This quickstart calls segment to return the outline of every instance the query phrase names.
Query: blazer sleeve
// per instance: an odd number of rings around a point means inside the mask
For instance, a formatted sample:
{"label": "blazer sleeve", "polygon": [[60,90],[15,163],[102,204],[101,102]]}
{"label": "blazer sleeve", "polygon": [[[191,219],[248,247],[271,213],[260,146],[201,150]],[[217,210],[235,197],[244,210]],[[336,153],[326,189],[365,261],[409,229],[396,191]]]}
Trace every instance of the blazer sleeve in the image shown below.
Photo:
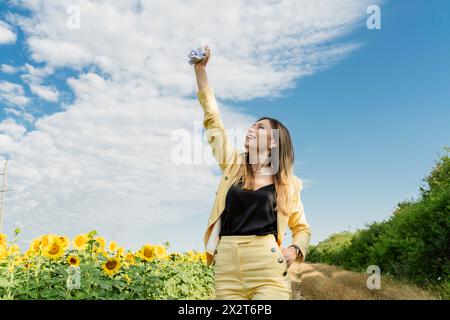
{"label": "blazer sleeve", "polygon": [[211,146],[213,155],[222,171],[224,171],[228,164],[232,163],[237,151],[232,148],[225,128],[222,121],[215,97],[213,87],[208,86],[197,91],[197,97],[203,109],[204,113],[203,125],[206,130],[206,134],[209,145]]}
{"label": "blazer sleeve", "polygon": [[304,262],[308,249],[311,236],[311,229],[307,221],[305,216],[303,204],[301,199],[302,181],[297,177],[295,177],[295,192],[293,202],[293,209],[289,217],[288,225],[291,230],[293,240],[291,245],[293,245],[299,248],[302,254],[302,256],[297,261]]}

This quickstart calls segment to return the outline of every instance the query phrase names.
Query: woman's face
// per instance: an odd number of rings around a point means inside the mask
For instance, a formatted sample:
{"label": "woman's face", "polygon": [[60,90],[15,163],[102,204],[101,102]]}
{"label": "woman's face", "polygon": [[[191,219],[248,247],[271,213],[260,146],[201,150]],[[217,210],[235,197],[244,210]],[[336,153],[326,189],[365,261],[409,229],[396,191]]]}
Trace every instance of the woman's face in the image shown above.
{"label": "woman's face", "polygon": [[[263,119],[257,122],[256,122],[247,130],[247,134],[245,140],[245,148],[248,150],[256,150],[259,154],[265,151],[264,153],[268,154],[271,147],[271,128],[272,130],[271,122],[267,119]],[[265,149],[260,151],[260,148]]]}

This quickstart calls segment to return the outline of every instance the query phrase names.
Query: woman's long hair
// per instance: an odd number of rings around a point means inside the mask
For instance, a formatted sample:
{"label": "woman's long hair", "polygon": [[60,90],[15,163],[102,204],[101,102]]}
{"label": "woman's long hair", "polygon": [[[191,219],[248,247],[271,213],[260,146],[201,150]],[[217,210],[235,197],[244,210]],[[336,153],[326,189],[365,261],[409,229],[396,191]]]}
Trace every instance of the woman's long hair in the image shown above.
{"label": "woman's long hair", "polygon": [[[290,213],[290,208],[292,204],[292,193],[290,187],[293,176],[294,150],[288,129],[279,121],[275,119],[267,117],[262,117],[255,122],[265,119],[269,120],[273,129],[279,129],[277,130],[272,130],[271,140],[273,137],[274,132],[277,137],[277,143],[275,147],[271,147],[269,156],[275,156],[276,158],[271,161],[278,161],[278,167],[274,175],[274,181],[276,193],[276,210],[282,214],[288,216]],[[251,165],[249,159],[249,152],[246,153],[245,161],[239,165],[234,178],[234,184],[241,182],[243,183],[243,189],[253,190],[254,186],[254,177]]]}

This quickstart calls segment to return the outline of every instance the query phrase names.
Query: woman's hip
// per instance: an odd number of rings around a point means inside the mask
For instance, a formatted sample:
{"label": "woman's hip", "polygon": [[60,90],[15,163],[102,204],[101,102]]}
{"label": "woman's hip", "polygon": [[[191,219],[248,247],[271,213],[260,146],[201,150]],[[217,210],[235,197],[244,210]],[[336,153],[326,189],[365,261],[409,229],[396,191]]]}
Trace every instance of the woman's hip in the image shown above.
{"label": "woman's hip", "polygon": [[280,247],[279,247],[273,234],[263,235],[244,235],[222,236],[219,241],[214,259],[216,271],[221,272],[233,272],[246,279],[255,278],[279,278],[287,277],[287,264]]}

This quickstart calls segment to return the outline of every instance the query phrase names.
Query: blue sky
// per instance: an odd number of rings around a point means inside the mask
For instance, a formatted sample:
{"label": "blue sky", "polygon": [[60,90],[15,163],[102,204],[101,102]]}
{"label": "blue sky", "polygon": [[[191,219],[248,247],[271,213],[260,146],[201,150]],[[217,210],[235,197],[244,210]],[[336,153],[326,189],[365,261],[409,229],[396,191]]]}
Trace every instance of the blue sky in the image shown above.
{"label": "blue sky", "polygon": [[[0,21],[7,23],[17,40],[0,44],[0,64],[16,67],[15,72],[0,72],[0,80],[4,89],[0,105],[0,155],[10,160],[9,182],[15,191],[6,197],[5,231],[10,234],[15,227],[22,227],[24,240],[45,232],[65,233],[71,236],[95,227],[106,237],[134,247],[145,242],[171,241],[177,250],[201,249],[204,229],[218,179],[216,167],[191,165],[180,167],[164,165],[170,131],[180,127],[189,128],[193,121],[202,120],[195,96],[195,81],[184,55],[190,44],[206,41],[212,45],[214,55],[209,77],[221,103],[226,124],[244,128],[259,116],[266,115],[279,119],[289,128],[295,145],[296,158],[295,173],[306,181],[302,196],[307,219],[313,230],[312,244],[335,232],[363,227],[365,223],[387,219],[398,202],[416,196],[421,181],[431,169],[450,137],[450,36],[450,3],[443,1],[389,1],[381,5],[382,30],[366,29],[364,11],[358,9],[362,2],[348,0],[340,6],[339,1],[327,0],[328,6],[309,12],[297,34],[307,31],[313,34],[326,34],[316,43],[299,45],[274,40],[283,37],[270,29],[260,37],[242,34],[243,26],[231,20],[228,32],[220,33],[232,14],[211,13],[210,32],[204,33],[205,28],[183,35],[186,21],[169,15],[163,18],[169,24],[174,19],[180,26],[179,32],[165,31],[164,22],[158,25],[161,35],[143,39],[154,26],[139,26],[142,30],[135,29],[135,21],[122,11],[128,4],[120,4],[116,12],[106,14],[103,7],[84,7],[82,0],[83,33],[61,29],[57,14],[65,14],[64,8],[46,3],[42,11],[26,0],[20,8],[0,3]],[[248,44],[265,48],[266,40],[278,49],[286,49],[289,58],[299,65],[277,70],[265,69],[267,62],[263,56],[255,56]],[[5,83],[19,84],[24,92],[13,91],[14,96],[26,97],[28,103],[17,105],[5,98]],[[329,53],[330,62],[318,63],[317,68],[307,69],[326,55],[319,48],[328,44],[346,53]],[[337,37],[330,31],[342,23],[349,28]],[[250,19],[249,31],[253,25],[264,31],[264,21]],[[171,11],[163,7],[137,13],[144,15],[161,10],[161,15]],[[282,18],[269,12],[267,19],[275,23]],[[299,48],[311,54],[311,58],[294,52]],[[337,8],[332,18],[327,11],[333,4]],[[161,161],[152,157],[156,152],[162,152]],[[311,75],[301,76],[305,70]]]}
{"label": "blue sky", "polygon": [[444,145],[449,145],[450,129],[450,21],[449,17],[450,3],[443,1],[416,1],[412,2],[392,1],[382,7],[382,30],[359,28],[354,36],[365,44],[349,57],[325,71],[300,80],[294,90],[286,94],[285,98],[269,102],[257,100],[247,106],[248,112],[271,115],[285,122],[294,137],[297,162],[295,169],[298,175],[312,180],[312,186],[304,190],[303,197],[308,220],[315,229],[314,241],[323,240],[328,234],[349,228],[353,231],[368,222],[383,220],[389,216],[397,202],[417,196],[421,180],[429,173]]}

